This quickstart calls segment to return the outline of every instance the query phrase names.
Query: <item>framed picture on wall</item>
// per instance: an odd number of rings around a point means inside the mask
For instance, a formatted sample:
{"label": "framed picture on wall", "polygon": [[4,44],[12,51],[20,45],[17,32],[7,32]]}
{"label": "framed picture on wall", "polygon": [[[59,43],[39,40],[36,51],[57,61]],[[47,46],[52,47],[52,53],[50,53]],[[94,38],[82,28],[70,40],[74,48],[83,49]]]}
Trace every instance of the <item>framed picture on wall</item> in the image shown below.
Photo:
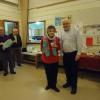
{"label": "framed picture on wall", "polygon": [[28,23],[28,37],[27,35],[28,39],[27,37],[27,43],[40,43],[40,41],[45,32],[45,21],[42,21],[38,22],[32,22]]}
{"label": "framed picture on wall", "polygon": [[61,26],[62,21],[62,17],[56,17],[55,20],[55,26]]}

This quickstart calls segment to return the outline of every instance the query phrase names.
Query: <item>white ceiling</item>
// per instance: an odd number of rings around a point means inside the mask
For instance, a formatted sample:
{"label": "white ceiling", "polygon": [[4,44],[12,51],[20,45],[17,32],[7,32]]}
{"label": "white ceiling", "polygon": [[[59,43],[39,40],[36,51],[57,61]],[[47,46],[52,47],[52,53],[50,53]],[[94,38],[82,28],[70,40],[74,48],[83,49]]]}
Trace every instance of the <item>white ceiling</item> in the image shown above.
{"label": "white ceiling", "polygon": [[3,1],[8,1],[13,3],[18,4],[18,0],[5,0]]}
{"label": "white ceiling", "polygon": [[29,8],[34,8],[48,5],[56,3],[58,3],[66,1],[73,1],[71,0],[29,0]]}

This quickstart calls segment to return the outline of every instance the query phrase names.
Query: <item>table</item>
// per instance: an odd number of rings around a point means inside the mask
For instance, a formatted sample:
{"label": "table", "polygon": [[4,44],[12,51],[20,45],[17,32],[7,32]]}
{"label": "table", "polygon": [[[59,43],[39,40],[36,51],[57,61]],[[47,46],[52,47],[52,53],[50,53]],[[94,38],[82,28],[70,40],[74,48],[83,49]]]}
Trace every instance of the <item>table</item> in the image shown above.
{"label": "table", "polygon": [[79,68],[84,69],[95,71],[100,71],[100,56],[94,55],[90,56],[92,55],[81,55],[81,57],[79,61]]}
{"label": "table", "polygon": [[[94,55],[81,55],[79,62],[79,69],[84,69],[94,71],[99,71],[100,73],[100,56]],[[63,57],[61,56],[60,58],[59,65],[62,66],[63,66]]]}
{"label": "table", "polygon": [[[39,59],[38,61],[38,56],[42,54],[41,53],[40,51],[37,51],[33,52],[22,52],[22,61],[28,63],[33,63],[37,66],[36,67],[38,66]],[[34,60],[33,58],[34,56]]]}

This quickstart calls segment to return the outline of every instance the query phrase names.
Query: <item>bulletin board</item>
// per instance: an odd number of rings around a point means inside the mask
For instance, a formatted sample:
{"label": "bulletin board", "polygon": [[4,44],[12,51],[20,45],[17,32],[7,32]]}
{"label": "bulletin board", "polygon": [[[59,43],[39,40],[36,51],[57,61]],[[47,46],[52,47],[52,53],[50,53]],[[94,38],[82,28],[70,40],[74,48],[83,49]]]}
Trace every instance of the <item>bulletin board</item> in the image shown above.
{"label": "bulletin board", "polygon": [[97,46],[100,45],[100,24],[97,24],[93,25],[89,25],[83,26],[83,33],[86,37],[86,45],[89,46],[95,46],[93,45]]}

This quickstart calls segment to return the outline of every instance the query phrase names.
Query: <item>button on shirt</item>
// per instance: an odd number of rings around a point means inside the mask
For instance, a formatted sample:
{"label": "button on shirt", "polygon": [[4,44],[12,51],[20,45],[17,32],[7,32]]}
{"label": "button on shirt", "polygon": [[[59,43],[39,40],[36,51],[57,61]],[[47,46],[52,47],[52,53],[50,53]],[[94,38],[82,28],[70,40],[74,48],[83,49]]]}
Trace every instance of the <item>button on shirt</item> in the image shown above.
{"label": "button on shirt", "polygon": [[78,52],[79,55],[81,53],[83,44],[82,43],[82,38],[81,34],[77,29],[73,28],[74,29],[70,29],[70,30],[66,32],[63,30],[62,29],[59,35],[59,39],[60,37],[62,47],[62,51],[66,53],[75,51],[79,51]]}

